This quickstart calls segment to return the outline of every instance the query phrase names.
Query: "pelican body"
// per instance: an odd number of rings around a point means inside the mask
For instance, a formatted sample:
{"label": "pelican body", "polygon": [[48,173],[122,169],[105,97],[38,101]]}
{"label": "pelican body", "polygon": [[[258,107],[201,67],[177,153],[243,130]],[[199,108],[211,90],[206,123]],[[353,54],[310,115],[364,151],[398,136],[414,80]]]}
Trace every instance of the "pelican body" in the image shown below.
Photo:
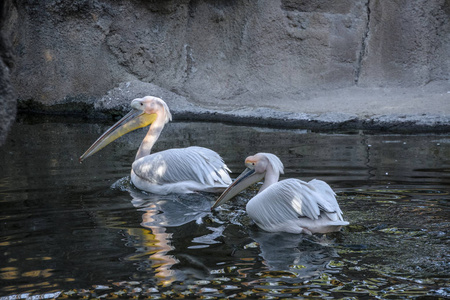
{"label": "pelican body", "polygon": [[133,130],[151,125],[138,150],[131,171],[131,181],[139,189],[157,194],[182,193],[190,193],[199,191],[214,192],[223,191],[231,182],[228,169],[219,154],[209,149],[195,146],[186,148],[171,149],[151,154],[151,150],[158,138],[164,127],[171,119],[171,114],[167,105],[162,99],[150,96],[132,100],[131,105],[133,109],[95,141],[93,145],[80,157],[80,162],[92,155],[119,137]]}
{"label": "pelican body", "polygon": [[246,209],[249,216],[261,229],[269,232],[310,233],[326,233],[340,230],[342,226],[350,224],[343,220],[342,212],[338,204],[333,191],[329,185],[323,181],[315,179],[309,182],[291,178],[279,181],[279,177],[283,172],[283,165],[279,158],[273,154],[267,153],[260,153],[247,157],[245,161],[246,169],[221,195],[211,208],[213,209],[229,200],[250,185],[265,178],[263,185],[256,196],[247,202]]}

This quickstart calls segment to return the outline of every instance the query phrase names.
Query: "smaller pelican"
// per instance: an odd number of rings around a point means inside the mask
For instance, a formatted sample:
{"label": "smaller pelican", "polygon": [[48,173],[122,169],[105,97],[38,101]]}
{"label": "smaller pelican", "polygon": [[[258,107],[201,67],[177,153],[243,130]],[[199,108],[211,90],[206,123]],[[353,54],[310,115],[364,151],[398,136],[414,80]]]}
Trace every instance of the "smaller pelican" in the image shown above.
{"label": "smaller pelican", "polygon": [[314,179],[308,183],[297,179],[286,179],[278,182],[279,177],[283,172],[283,165],[279,158],[273,154],[267,153],[257,153],[256,155],[247,157],[245,161],[246,169],[221,195],[211,208],[213,209],[229,200],[249,186],[265,178],[264,182],[257,195],[247,203],[246,210],[248,214],[260,228],[269,232],[310,233],[326,233],[340,230],[342,226],[350,224],[343,220],[341,210],[338,204],[333,191],[329,185],[323,181]]}
{"label": "smaller pelican", "polygon": [[133,109],[95,141],[93,145],[80,157],[80,162],[92,155],[119,137],[133,130],[151,125],[139,148],[132,166],[131,175],[131,181],[139,189],[157,194],[182,193],[190,193],[200,191],[214,192],[223,191],[231,182],[228,169],[219,154],[209,149],[195,146],[186,148],[172,149],[150,154],[152,148],[164,127],[171,119],[171,114],[167,105],[162,99],[150,96],[132,100],[131,105]]}

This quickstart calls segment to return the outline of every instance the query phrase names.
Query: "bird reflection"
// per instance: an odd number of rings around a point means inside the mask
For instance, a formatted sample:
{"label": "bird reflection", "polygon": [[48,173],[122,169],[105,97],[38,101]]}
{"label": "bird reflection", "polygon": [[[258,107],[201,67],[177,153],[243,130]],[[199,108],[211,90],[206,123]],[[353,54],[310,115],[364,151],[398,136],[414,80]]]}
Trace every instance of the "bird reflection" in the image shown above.
{"label": "bird reflection", "polygon": [[177,194],[163,195],[147,194],[131,188],[129,190],[132,199],[131,203],[139,210],[144,212],[141,225],[146,228],[151,228],[155,226],[172,227],[178,227],[188,223],[194,221],[198,224],[202,224],[202,218],[209,214],[210,214],[210,201],[202,194]]}
{"label": "bird reflection", "polygon": [[[137,253],[128,259],[137,261],[141,266],[149,264],[160,284],[168,285],[176,281],[191,282],[201,279],[209,280],[215,278],[214,271],[223,267],[222,263],[227,265],[234,264],[238,269],[238,274],[261,270],[261,261],[265,266],[266,271],[261,272],[261,280],[265,282],[264,273],[270,278],[277,275],[278,271],[289,272],[297,278],[305,279],[315,277],[326,271],[329,263],[337,254],[333,247],[324,242],[323,237],[285,233],[272,233],[264,231],[253,224],[243,209],[232,209],[236,214],[233,224],[226,220],[221,220],[221,214],[211,214],[210,207],[215,198],[213,194],[182,194],[158,195],[145,193],[131,186],[124,187],[132,198],[131,202],[135,208],[143,213],[141,225],[144,229],[133,235],[141,238],[135,246]],[[217,255],[207,255],[212,250],[202,250],[211,247]],[[254,258],[259,253],[263,260]],[[230,249],[238,247],[235,253]],[[231,213],[226,213],[227,218],[222,218],[228,219]],[[243,266],[238,264],[244,262]],[[251,249],[246,246],[250,245]]]}
{"label": "bird reflection", "polygon": [[[205,194],[175,194],[165,195],[147,194],[130,186],[126,188],[132,198],[131,202],[139,211],[143,212],[141,226],[150,231],[155,236],[150,240],[142,243],[148,243],[151,247],[143,247],[143,252],[148,252],[153,251],[149,257],[152,265],[156,267],[156,277],[160,278],[164,285],[169,284],[175,280],[185,281],[190,278],[195,279],[203,279],[209,276],[209,268],[202,262],[201,257],[192,256],[186,253],[180,253],[180,246],[174,247],[175,240],[179,240],[183,236],[189,238],[192,234],[187,224],[192,223],[196,225],[203,224],[203,218],[210,214],[210,206],[214,196]],[[222,235],[223,228],[211,227],[206,226],[208,233],[204,235],[200,235],[196,236],[190,240],[187,248],[193,249],[209,247],[207,245],[220,243],[214,239]],[[176,256],[170,253],[178,253]]]}
{"label": "bird reflection", "polygon": [[287,233],[271,233],[263,231],[259,229],[249,230],[249,236],[258,244],[260,251],[260,255],[263,259],[265,264],[270,271],[289,271],[296,274],[296,277],[304,279],[315,277],[326,271],[329,263],[333,258],[338,256],[336,251],[333,247],[329,245],[325,237],[310,236]]}

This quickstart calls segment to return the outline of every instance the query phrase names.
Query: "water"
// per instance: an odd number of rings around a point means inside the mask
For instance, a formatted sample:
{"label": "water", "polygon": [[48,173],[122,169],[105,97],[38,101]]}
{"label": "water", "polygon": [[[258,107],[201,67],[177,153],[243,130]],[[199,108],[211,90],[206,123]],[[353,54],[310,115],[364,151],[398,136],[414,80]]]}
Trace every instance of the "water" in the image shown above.
{"label": "water", "polygon": [[242,171],[244,158],[257,152],[271,152],[277,154],[285,164],[285,177],[296,177],[305,180],[316,178],[327,181],[335,190],[345,218],[352,224],[341,232],[314,236],[267,233],[257,228],[245,214],[245,202],[255,194],[257,185],[211,214],[208,209],[218,196],[207,194],[155,196],[138,191],[129,185],[129,168],[144,131],[134,132],[120,139],[79,165],[78,158],[111,123],[87,123],[81,119],[51,118],[20,116],[0,154],[0,297],[9,298],[115,298],[138,297],[169,298],[300,298],[317,296],[323,298],[375,297],[381,298],[450,297],[450,256],[449,251],[450,135],[399,135],[364,132],[317,133],[304,130],[284,130],[205,123],[172,122],[164,130],[154,150],[195,145],[208,147],[220,153],[236,176]]}

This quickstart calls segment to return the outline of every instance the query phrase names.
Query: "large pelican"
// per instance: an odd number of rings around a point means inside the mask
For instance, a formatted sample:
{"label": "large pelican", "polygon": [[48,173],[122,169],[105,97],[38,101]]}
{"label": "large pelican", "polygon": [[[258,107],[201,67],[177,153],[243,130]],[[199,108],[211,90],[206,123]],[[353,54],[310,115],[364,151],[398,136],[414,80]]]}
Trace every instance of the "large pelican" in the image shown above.
{"label": "large pelican", "polygon": [[215,152],[209,149],[201,147],[192,147],[176,149],[171,149],[152,154],[150,153],[153,146],[167,122],[171,120],[171,114],[167,105],[162,99],[150,96],[132,100],[131,105],[133,109],[95,141],[93,145],[80,157],[80,162],[90,156],[121,136],[133,130],[151,125],[137,152],[131,171],[131,181],[138,189],[158,194],[181,193],[190,193],[198,191],[217,192],[223,191],[231,182],[228,169],[219,155]]}
{"label": "large pelican", "polygon": [[265,178],[264,182],[257,195],[247,203],[246,210],[248,214],[260,228],[269,232],[310,233],[326,233],[340,230],[341,226],[350,224],[343,220],[341,210],[335,198],[335,194],[328,184],[323,181],[314,179],[308,183],[297,179],[286,179],[278,182],[279,177],[283,172],[283,165],[279,158],[273,154],[267,153],[257,153],[256,155],[247,157],[245,161],[246,169],[221,195],[211,208],[213,209],[229,200],[250,185]]}

